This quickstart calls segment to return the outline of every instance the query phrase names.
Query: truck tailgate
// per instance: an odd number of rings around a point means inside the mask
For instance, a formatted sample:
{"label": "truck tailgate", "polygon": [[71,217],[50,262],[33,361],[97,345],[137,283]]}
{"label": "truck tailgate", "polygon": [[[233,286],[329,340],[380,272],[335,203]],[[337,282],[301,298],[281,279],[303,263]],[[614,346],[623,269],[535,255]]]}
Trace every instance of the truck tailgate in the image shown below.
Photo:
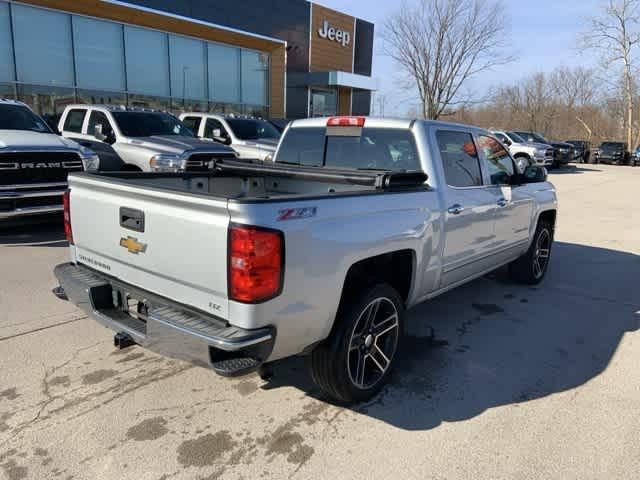
{"label": "truck tailgate", "polygon": [[[227,201],[223,198],[209,198],[202,196],[159,191],[130,183],[115,183],[79,176],[70,176],[69,181],[71,192],[71,220],[77,262],[138,287],[226,319],[228,314],[227,285],[227,230],[229,223]],[[143,217],[145,225],[135,223]]]}

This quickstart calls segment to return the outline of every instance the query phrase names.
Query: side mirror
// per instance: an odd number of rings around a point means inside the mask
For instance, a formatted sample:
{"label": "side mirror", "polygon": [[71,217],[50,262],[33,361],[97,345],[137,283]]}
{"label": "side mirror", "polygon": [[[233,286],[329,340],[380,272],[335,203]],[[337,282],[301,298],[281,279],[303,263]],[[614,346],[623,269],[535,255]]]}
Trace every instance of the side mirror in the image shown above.
{"label": "side mirror", "polygon": [[547,181],[547,172],[546,168],[538,166],[527,166],[524,171],[521,177],[523,183],[539,183]]}
{"label": "side mirror", "polygon": [[103,125],[101,124],[97,124],[94,126],[94,130],[93,134],[96,139],[102,142],[106,141],[107,140],[107,136],[103,133]]}
{"label": "side mirror", "polygon": [[503,141],[504,144],[508,147],[512,145],[511,139],[510,141],[509,139],[505,137]]}

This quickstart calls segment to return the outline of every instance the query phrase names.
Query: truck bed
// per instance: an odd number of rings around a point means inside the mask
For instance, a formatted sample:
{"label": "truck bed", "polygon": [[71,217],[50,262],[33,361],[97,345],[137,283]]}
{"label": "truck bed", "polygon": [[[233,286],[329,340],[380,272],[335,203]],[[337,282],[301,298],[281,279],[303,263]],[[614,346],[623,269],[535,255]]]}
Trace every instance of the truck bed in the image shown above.
{"label": "truck bed", "polygon": [[221,199],[244,202],[276,201],[324,196],[382,193],[392,191],[424,189],[427,176],[422,172],[399,172],[340,169],[282,165],[227,160],[218,162],[212,172],[149,173],[127,172],[112,172],[96,174],[82,174],[90,179],[154,190],[199,195]]}

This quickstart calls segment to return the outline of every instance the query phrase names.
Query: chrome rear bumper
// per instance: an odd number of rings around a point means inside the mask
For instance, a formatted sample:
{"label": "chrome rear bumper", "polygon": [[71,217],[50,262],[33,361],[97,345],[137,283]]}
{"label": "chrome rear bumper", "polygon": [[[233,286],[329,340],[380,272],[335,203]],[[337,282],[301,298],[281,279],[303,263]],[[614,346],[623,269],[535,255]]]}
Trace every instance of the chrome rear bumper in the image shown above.
{"label": "chrome rear bumper", "polygon": [[[271,353],[275,339],[275,330],[271,328],[247,330],[231,326],[224,320],[198,312],[101,274],[81,265],[66,263],[55,267],[54,272],[68,299],[95,320],[114,331],[126,333],[138,344],[158,353],[219,371],[215,367],[216,362],[230,358],[251,358],[263,363]],[[129,304],[131,299],[135,299],[138,309],[132,316]],[[140,302],[144,303],[144,314],[140,313]]]}

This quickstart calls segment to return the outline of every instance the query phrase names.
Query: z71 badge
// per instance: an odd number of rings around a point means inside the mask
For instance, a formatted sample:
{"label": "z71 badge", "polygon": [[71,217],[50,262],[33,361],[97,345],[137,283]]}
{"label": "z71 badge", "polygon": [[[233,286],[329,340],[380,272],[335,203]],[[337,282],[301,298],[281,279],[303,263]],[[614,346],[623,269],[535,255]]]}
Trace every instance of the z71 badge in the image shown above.
{"label": "z71 badge", "polygon": [[291,220],[308,218],[315,217],[317,212],[317,207],[313,207],[291,208],[279,210],[278,213],[277,221]]}

